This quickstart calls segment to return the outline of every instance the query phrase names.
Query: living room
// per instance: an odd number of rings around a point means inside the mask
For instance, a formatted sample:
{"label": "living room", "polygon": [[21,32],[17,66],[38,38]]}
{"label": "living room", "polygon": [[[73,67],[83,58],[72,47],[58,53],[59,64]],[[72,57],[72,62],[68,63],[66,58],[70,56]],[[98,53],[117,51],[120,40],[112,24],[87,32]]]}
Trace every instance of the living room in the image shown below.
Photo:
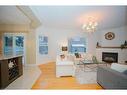
{"label": "living room", "polygon": [[[65,59],[72,54],[72,56],[75,52],[75,49],[71,51],[71,47],[73,44],[70,45],[71,41],[71,39],[76,40],[85,39],[85,41],[77,41],[78,43],[76,44],[84,45],[85,49],[83,49],[83,53],[85,50],[86,56],[82,59],[87,60],[92,60],[92,56],[96,56],[97,60],[97,61],[101,62],[105,60],[102,59],[102,53],[118,53],[118,55],[114,63],[126,63],[127,56],[127,52],[126,47],[121,49],[121,46],[125,43],[127,38],[126,37],[127,33],[126,30],[127,30],[124,18],[122,15],[125,16],[126,12],[126,5],[124,10],[123,6],[113,6],[115,7],[109,6],[102,7],[97,6],[81,7],[73,7],[75,6],[69,7],[70,6],[62,7],[64,6],[60,7],[59,6],[57,7],[43,7],[41,10],[41,7],[37,7],[34,9],[33,7],[33,9],[37,16],[45,22],[45,24],[44,25],[39,27],[36,31],[37,33],[36,37],[38,38],[39,35],[44,35],[48,37],[49,39],[48,46],[49,52],[46,56],[42,55],[38,52],[36,54],[37,61],[36,59],[37,64],[50,63],[50,64],[55,63],[53,64],[58,63],[58,67],[56,65],[56,75],[60,76],[62,74],[66,76],[68,73],[72,73],[71,75],[73,76],[73,71],[68,72],[68,70],[65,65],[65,70],[62,63],[59,58],[56,58],[59,56],[64,54],[65,55]],[[92,21],[94,18],[94,21],[98,23],[97,28],[97,30],[91,33],[87,32],[87,30],[83,29],[82,30],[82,25],[87,23],[89,18],[90,20],[92,15]],[[93,82],[89,83],[89,77],[90,79],[93,77],[97,77],[93,74],[94,75],[90,77],[90,73],[87,75],[86,73],[86,77],[84,73],[85,77],[76,79],[81,83],[81,84],[86,82],[87,80],[88,84],[93,84],[95,83]],[[97,86],[93,85],[89,86],[92,88],[92,87],[96,89],[101,88],[96,85]],[[68,48],[67,49],[67,51],[62,51],[62,47]],[[78,75],[82,76],[82,70]],[[112,39],[108,38],[107,35],[111,36]],[[79,54],[82,54],[82,50],[81,52],[79,48]],[[38,46],[39,46],[39,39],[37,41]],[[35,85],[35,89],[38,84],[38,81],[36,86],[36,83]],[[47,18],[44,18],[40,15],[45,15],[43,16]],[[37,51],[39,51],[39,47],[38,48],[37,46]],[[63,70],[60,73],[59,69]],[[66,89],[65,85],[62,87]],[[120,20],[119,17],[123,17]],[[63,68],[59,66],[59,65],[63,66]],[[96,78],[93,79],[93,81],[95,81]],[[80,70],[84,68],[83,66]],[[50,76],[51,80],[52,82],[52,78]],[[66,83],[70,84],[69,83],[70,81]],[[118,26],[116,25],[119,24]],[[58,72],[57,71],[58,68]]]}
{"label": "living room", "polygon": [[[24,51],[22,55],[24,64],[22,64],[25,69],[19,78],[23,77],[21,81],[17,79],[13,82],[9,84],[5,84],[10,86],[9,89],[25,89],[25,85],[20,82],[23,81],[29,81],[33,78],[31,85],[28,89],[127,89],[126,81],[127,77],[125,74],[121,74],[121,72],[125,72],[127,69],[127,23],[126,19],[127,13],[127,6],[24,6],[1,6],[0,11],[1,15],[0,16],[1,26],[0,24],[1,41],[4,45],[3,37],[13,36],[15,39],[15,35],[19,35],[24,37]],[[102,70],[103,66],[109,69],[112,67],[122,78],[114,82],[121,82],[118,84],[113,82],[112,78],[111,76],[111,80],[105,80],[110,81],[113,83],[108,82],[112,85],[104,85],[107,84],[104,79],[100,79],[106,75],[101,74],[97,75],[98,70]],[[1,45],[1,49],[2,55],[6,50],[2,48],[5,47]],[[27,76],[26,73],[30,74],[29,80],[24,78]],[[11,16],[17,17],[18,20],[14,20]],[[102,65],[102,68],[98,69],[98,65]],[[5,58],[1,57],[0,60],[6,59],[9,57]],[[10,50],[15,52],[15,49]],[[11,57],[8,58],[15,58],[15,56]],[[115,75],[113,78],[118,78]],[[97,77],[100,78],[98,82]],[[9,14],[10,16],[4,16]],[[88,62],[86,66],[86,62],[84,60]],[[33,73],[30,71],[36,71]],[[96,62],[91,62],[93,60]],[[75,55],[78,54],[78,57]],[[22,85],[22,88],[19,87]],[[91,63],[91,65],[88,64]]]}

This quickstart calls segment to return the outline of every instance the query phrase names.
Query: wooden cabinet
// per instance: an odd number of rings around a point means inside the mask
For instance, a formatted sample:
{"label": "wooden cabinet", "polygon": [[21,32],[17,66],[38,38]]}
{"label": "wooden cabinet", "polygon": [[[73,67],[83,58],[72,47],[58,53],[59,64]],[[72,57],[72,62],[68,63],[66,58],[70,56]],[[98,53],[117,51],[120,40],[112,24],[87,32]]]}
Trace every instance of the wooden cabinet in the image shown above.
{"label": "wooden cabinet", "polygon": [[18,59],[18,63],[21,63],[19,64],[18,64],[19,72],[19,76],[23,74],[23,68],[22,63],[23,65],[22,61],[22,57],[19,57]]}
{"label": "wooden cabinet", "polygon": [[1,87],[0,88],[5,88],[8,84],[9,80],[8,82],[8,61],[7,60],[3,60],[1,61],[0,62],[0,74],[1,72],[0,76],[1,74],[0,78],[1,82],[0,80]]}
{"label": "wooden cabinet", "polygon": [[[0,89],[2,89],[6,87],[12,82],[23,74],[22,61],[22,57],[20,56],[21,57],[17,57],[8,59],[0,60]],[[13,61],[15,62],[13,67],[11,68],[9,68],[9,63],[10,61],[14,62]]]}

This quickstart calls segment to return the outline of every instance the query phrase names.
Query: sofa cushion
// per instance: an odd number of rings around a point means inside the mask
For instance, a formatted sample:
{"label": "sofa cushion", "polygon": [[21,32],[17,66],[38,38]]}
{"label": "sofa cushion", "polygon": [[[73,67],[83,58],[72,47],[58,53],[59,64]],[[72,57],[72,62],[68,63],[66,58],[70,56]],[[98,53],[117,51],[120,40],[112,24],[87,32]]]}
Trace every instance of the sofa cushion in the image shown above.
{"label": "sofa cushion", "polygon": [[127,74],[127,70],[123,72],[126,76]]}
{"label": "sofa cushion", "polygon": [[74,61],[74,56],[72,55],[67,55],[67,59],[71,61]]}
{"label": "sofa cushion", "polygon": [[111,68],[111,69],[115,70],[119,72],[123,72],[122,73],[127,70],[127,65],[120,64],[116,63],[112,63]]}

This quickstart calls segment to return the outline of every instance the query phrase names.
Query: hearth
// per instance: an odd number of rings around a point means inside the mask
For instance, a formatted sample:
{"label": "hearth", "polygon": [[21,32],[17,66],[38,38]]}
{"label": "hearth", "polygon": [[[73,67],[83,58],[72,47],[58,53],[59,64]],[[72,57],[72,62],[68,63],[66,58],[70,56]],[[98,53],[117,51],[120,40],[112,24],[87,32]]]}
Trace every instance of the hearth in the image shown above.
{"label": "hearth", "polygon": [[110,63],[116,62],[117,64],[118,60],[118,53],[106,52],[102,52],[102,61]]}

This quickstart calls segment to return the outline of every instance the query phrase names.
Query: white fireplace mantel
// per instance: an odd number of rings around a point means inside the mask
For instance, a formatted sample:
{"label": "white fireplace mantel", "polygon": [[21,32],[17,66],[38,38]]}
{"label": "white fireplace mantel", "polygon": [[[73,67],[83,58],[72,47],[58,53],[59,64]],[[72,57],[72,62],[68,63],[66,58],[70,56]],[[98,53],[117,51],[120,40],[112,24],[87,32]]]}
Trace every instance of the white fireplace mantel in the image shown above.
{"label": "white fireplace mantel", "polygon": [[102,62],[102,52],[109,52],[114,53],[118,53],[118,63],[125,63],[126,60],[127,62],[127,49],[123,49],[115,48],[111,49],[113,48],[97,48],[96,51],[96,56],[99,61]]}

